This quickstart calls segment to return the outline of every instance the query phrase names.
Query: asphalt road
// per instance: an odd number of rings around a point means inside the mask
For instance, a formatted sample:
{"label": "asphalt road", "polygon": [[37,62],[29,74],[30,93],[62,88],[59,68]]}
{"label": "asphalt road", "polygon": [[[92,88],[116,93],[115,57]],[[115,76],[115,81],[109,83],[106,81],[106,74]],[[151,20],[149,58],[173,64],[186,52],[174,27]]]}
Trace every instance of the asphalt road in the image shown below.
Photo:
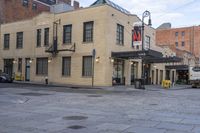
{"label": "asphalt road", "polygon": [[137,90],[132,87],[111,87],[98,89],[84,88],[73,88],[53,86],[36,85],[26,84],[4,84],[0,83],[0,133],[200,133],[200,89],[193,89],[188,86],[177,86],[168,90],[163,89],[159,86],[148,86],[146,90]]}

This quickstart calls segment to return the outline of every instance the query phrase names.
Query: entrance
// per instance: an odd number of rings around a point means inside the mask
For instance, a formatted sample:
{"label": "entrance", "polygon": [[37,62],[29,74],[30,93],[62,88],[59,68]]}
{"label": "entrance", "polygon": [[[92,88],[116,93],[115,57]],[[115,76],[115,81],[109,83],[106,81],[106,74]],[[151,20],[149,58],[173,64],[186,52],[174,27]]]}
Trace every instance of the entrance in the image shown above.
{"label": "entrance", "polygon": [[15,60],[11,59],[4,59],[4,72],[9,75],[12,76],[13,76],[13,61]]}
{"label": "entrance", "polygon": [[135,82],[136,77],[137,79],[137,73],[138,63],[134,62],[131,66],[131,84],[133,85]]}
{"label": "entrance", "polygon": [[144,68],[145,80],[145,84],[147,85],[151,84],[150,70],[150,64],[145,64]]}
{"label": "entrance", "polygon": [[124,69],[124,60],[117,59],[114,61],[113,68],[113,79],[112,82],[113,80],[113,85],[125,85]]}
{"label": "entrance", "polygon": [[158,69],[156,69],[156,83],[158,86]]}
{"label": "entrance", "polygon": [[26,64],[25,69],[25,79],[26,81],[30,81],[30,58],[26,58],[25,66]]}
{"label": "entrance", "polygon": [[160,70],[160,84],[162,84],[163,78],[163,70]]}

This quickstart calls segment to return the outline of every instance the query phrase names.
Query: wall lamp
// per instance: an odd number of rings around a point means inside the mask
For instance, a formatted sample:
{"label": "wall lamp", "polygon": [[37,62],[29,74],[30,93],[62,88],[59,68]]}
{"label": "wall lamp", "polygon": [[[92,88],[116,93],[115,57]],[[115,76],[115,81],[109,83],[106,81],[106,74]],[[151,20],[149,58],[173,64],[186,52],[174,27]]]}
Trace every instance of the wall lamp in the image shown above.
{"label": "wall lamp", "polygon": [[52,58],[49,58],[48,61],[48,63],[51,63],[52,62]]}
{"label": "wall lamp", "polygon": [[95,61],[97,62],[95,63],[99,63],[100,59],[100,57],[96,57]]}
{"label": "wall lamp", "polygon": [[114,63],[114,59],[111,57],[109,57],[111,63]]}
{"label": "wall lamp", "polygon": [[17,62],[17,60],[15,58],[13,61],[13,64],[16,64]]}
{"label": "wall lamp", "polygon": [[30,65],[33,61],[33,59],[30,59],[29,61]]}

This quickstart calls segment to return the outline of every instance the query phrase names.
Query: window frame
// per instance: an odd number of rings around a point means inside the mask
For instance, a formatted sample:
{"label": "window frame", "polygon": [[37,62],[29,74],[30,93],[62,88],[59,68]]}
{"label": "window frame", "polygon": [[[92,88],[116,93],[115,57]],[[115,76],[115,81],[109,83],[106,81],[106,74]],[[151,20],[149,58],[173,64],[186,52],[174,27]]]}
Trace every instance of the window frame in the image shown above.
{"label": "window frame", "polygon": [[28,7],[29,5],[29,0],[22,0],[22,4],[24,7]]}
{"label": "window frame", "polygon": [[6,50],[10,48],[10,34],[8,33],[6,34],[4,34],[4,49],[6,49]]}
{"label": "window frame", "polygon": [[[36,75],[41,76],[48,76],[48,59],[47,57],[43,57],[41,58],[36,58]],[[45,68],[45,64],[46,66],[47,68]],[[41,67],[41,68],[38,67],[42,66]],[[38,64],[41,63],[43,64]]]}
{"label": "window frame", "polygon": [[50,28],[48,27],[44,29],[44,46],[47,47],[49,46],[49,40],[50,36],[49,38]]}
{"label": "window frame", "polygon": [[41,47],[41,44],[42,40],[41,42],[42,37],[41,39],[42,35],[41,37],[42,33],[42,29],[37,29],[36,41],[36,45],[37,47]]}
{"label": "window frame", "polygon": [[37,3],[32,3],[32,10],[36,11],[37,9]]}
{"label": "window frame", "polygon": [[23,47],[23,35],[24,37],[23,32],[17,32],[16,37],[16,48],[18,49],[22,49]]}
{"label": "window frame", "polygon": [[[64,56],[66,57],[62,57],[62,76],[65,77],[70,77],[71,75],[71,56]],[[67,60],[69,64],[66,64]],[[65,70],[65,68],[66,68],[66,69]]]}
{"label": "window frame", "polygon": [[[67,24],[69,25],[63,25],[63,44],[71,44],[72,42],[72,24]],[[69,28],[69,31],[66,29]]]}
{"label": "window frame", "polygon": [[119,45],[123,46],[124,44],[124,26],[120,24],[117,24],[116,37],[116,44]]}
{"label": "window frame", "polygon": [[[93,69],[93,65],[92,67],[93,61],[93,57],[91,56],[83,56],[82,59],[82,77],[92,77],[93,73],[93,70],[92,72]],[[86,60],[84,59],[88,59],[87,58],[91,60],[91,62],[89,63],[92,63],[88,65],[91,65],[89,67],[91,68],[90,71],[88,67],[86,70],[85,66],[85,62]]]}
{"label": "window frame", "polygon": [[85,43],[89,43],[94,41],[94,21],[87,21],[89,22],[84,22],[83,25],[83,42]]}

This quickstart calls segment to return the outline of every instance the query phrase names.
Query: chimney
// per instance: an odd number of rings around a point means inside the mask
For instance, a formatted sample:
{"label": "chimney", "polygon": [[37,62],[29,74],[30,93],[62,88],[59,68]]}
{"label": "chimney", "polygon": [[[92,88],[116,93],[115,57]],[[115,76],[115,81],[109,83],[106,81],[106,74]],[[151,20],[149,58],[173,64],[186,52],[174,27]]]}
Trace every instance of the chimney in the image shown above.
{"label": "chimney", "polygon": [[75,9],[79,9],[80,7],[79,6],[79,2],[74,0],[73,4],[74,8]]}
{"label": "chimney", "polygon": [[62,1],[67,4],[70,5],[71,5],[71,0],[59,0]]}

